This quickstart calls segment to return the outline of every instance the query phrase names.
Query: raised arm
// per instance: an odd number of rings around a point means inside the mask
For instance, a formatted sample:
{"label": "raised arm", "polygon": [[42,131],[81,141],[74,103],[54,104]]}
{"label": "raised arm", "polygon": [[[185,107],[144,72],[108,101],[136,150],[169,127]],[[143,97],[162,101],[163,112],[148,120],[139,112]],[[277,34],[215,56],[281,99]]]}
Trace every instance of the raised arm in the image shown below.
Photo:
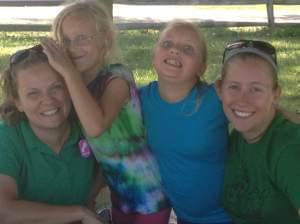
{"label": "raised arm", "polygon": [[47,224],[57,224],[77,222],[80,221],[85,224],[101,224],[101,223],[92,212],[87,209],[83,207],[77,206],[57,206],[34,202],[26,201],[18,199],[18,191],[17,187],[16,182],[12,177],[6,175],[0,174],[0,224],[36,224],[40,223]]}
{"label": "raised arm", "polygon": [[110,127],[113,121],[117,116],[121,108],[129,100],[129,86],[125,80],[118,78],[111,80],[100,99],[96,99],[92,96],[87,88],[82,76],[72,63],[68,56],[62,47],[61,47],[52,40],[46,39],[43,43],[44,50],[47,55],[51,65],[64,79],[72,99],[73,104],[82,125],[87,135],[91,137],[96,137],[102,134],[106,129]]}

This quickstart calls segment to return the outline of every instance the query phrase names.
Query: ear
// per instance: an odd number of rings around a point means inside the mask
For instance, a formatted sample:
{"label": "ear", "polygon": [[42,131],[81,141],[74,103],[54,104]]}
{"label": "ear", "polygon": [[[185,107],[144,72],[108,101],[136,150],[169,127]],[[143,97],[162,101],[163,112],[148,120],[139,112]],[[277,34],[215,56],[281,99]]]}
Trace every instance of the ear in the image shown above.
{"label": "ear", "polygon": [[106,37],[104,41],[105,43],[105,48],[108,50],[110,50],[112,46],[112,33],[111,32],[107,32],[106,35]]}
{"label": "ear", "polygon": [[15,105],[19,112],[24,112],[22,105],[23,104],[21,104],[19,99],[15,99],[12,101],[16,104]]}
{"label": "ear", "polygon": [[204,74],[207,68],[207,63],[203,63],[205,64],[202,64],[200,69],[201,73],[201,76]]}
{"label": "ear", "polygon": [[282,90],[280,86],[278,84],[278,86],[274,92],[274,104],[278,104],[279,101],[281,96]]}
{"label": "ear", "polygon": [[222,85],[222,80],[221,79],[217,79],[214,83],[214,86],[218,96],[219,96],[220,100],[222,100],[222,95],[221,91]]}

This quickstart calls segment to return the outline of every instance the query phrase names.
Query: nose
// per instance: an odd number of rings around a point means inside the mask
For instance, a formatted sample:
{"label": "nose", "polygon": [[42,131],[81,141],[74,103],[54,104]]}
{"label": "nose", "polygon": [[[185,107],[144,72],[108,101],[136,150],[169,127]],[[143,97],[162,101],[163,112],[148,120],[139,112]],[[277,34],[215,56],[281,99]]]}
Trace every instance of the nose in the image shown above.
{"label": "nose", "polygon": [[46,92],[48,93],[44,93],[41,98],[41,102],[44,104],[51,104],[55,101],[55,97],[54,94],[50,93],[52,92]]}
{"label": "nose", "polygon": [[180,52],[180,48],[179,50],[178,46],[174,45],[170,50],[171,53],[175,54],[179,54]]}
{"label": "nose", "polygon": [[248,103],[251,97],[251,94],[249,90],[241,90],[238,98],[239,100],[239,102],[244,103]]}

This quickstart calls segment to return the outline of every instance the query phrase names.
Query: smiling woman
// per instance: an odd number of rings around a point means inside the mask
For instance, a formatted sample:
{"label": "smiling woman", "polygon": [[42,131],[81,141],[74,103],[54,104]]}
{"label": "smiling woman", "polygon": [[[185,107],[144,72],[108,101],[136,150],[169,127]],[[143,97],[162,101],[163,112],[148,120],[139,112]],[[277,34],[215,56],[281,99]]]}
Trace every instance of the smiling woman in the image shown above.
{"label": "smiling woman", "polygon": [[222,80],[218,82],[218,88],[225,113],[235,129],[231,135],[230,149],[225,171],[224,198],[224,207],[234,218],[235,223],[249,224],[253,223],[276,224],[286,223],[299,224],[300,192],[300,167],[299,163],[300,153],[300,125],[287,120],[281,113],[276,110],[281,91],[277,78],[278,71],[275,48],[267,42],[254,40],[239,40],[227,45],[225,50],[223,60]]}
{"label": "smiling woman", "polygon": [[95,161],[91,158],[81,158],[77,145],[80,137],[80,133],[75,120],[71,123],[71,101],[63,80],[51,67],[46,56],[42,51],[41,45],[31,48],[19,51],[10,57],[8,70],[2,76],[2,86],[4,101],[1,106],[0,114],[3,121],[0,126],[0,223],[43,223],[47,222],[56,223],[68,223],[80,221],[86,224],[100,224],[93,212],[86,208],[95,173]]}

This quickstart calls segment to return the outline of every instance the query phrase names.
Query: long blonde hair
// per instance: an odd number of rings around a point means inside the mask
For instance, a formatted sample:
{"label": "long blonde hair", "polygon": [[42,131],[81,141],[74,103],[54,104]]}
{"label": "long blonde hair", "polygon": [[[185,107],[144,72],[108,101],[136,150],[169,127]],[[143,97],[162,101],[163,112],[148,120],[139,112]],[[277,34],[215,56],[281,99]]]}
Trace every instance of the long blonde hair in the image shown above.
{"label": "long blonde hair", "polygon": [[96,24],[96,28],[98,32],[103,32],[109,34],[105,42],[107,49],[104,55],[104,64],[109,64],[116,60],[120,60],[121,58],[117,43],[117,33],[115,28],[113,24],[112,16],[108,11],[107,7],[98,0],[74,0],[68,1],[64,5],[64,7],[56,17],[53,23],[52,27],[52,31],[54,38],[60,42],[63,40],[62,25],[66,17],[73,15],[81,15],[88,16],[94,20]]}

